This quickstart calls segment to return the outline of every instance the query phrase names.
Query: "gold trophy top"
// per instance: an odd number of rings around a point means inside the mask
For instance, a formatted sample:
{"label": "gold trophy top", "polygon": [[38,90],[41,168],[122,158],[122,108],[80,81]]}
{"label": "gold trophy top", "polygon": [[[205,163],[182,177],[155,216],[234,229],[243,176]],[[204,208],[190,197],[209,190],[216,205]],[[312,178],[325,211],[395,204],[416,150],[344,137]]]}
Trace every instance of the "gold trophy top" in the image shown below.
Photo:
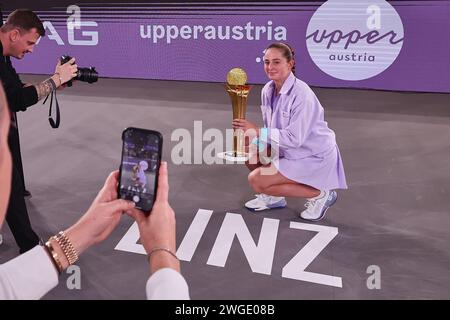
{"label": "gold trophy top", "polygon": [[234,68],[230,70],[227,75],[227,83],[230,85],[245,85],[247,81],[247,75],[245,71],[243,69],[239,68]]}

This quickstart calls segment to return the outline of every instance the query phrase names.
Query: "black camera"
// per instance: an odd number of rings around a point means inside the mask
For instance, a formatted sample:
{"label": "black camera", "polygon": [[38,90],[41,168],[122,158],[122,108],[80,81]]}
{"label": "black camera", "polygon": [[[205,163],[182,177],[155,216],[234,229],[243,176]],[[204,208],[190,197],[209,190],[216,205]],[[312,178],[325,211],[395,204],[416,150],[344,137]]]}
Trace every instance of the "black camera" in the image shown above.
{"label": "black camera", "polygon": [[[98,81],[98,74],[94,67],[83,68],[79,67],[78,68],[77,75],[74,79],[84,82],[93,83]],[[66,63],[72,59],[73,58],[68,55],[64,55],[60,57],[61,65],[62,65]],[[69,87],[72,85],[72,81],[66,82]]]}

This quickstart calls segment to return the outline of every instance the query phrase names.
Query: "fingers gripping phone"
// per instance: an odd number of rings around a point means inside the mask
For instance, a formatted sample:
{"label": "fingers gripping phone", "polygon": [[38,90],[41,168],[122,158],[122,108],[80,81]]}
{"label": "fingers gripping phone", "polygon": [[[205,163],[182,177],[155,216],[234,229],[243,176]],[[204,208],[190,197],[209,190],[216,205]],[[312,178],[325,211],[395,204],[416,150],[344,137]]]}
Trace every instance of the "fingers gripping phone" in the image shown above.
{"label": "fingers gripping phone", "polygon": [[133,201],[137,208],[149,214],[156,198],[159,168],[161,161],[162,147],[163,139],[161,133],[151,130],[131,127],[125,129],[122,134],[122,141],[123,141],[118,192],[120,198]]}

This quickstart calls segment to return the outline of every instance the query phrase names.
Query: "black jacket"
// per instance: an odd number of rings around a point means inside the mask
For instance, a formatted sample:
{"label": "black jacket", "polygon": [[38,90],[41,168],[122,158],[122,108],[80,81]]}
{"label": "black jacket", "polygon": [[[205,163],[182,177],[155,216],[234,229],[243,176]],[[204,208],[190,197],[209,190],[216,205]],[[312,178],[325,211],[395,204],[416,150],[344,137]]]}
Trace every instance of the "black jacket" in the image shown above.
{"label": "black jacket", "polygon": [[25,84],[21,81],[17,73],[13,67],[10,58],[3,55],[3,47],[0,40],[0,77],[8,100],[9,108],[12,112],[25,111],[28,107],[33,105],[38,102],[38,97],[37,92],[35,87],[33,86],[24,87]]}

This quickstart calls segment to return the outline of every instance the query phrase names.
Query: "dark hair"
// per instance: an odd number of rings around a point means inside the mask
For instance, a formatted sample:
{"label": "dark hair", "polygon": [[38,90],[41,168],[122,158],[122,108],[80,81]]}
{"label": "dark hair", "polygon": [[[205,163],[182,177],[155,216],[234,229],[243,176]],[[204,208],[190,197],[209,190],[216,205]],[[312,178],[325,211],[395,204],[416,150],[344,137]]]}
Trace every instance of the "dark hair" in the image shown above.
{"label": "dark hair", "polygon": [[293,61],[294,63],[292,69],[292,71],[295,75],[295,69],[296,65],[295,56],[294,50],[289,45],[284,43],[279,42],[277,43],[273,43],[268,46],[265,51],[273,48],[277,49],[281,51],[283,56],[287,59],[288,62]]}
{"label": "dark hair", "polygon": [[15,28],[28,32],[32,29],[36,28],[39,35],[44,37],[45,31],[43,24],[37,15],[32,11],[28,9],[17,9],[11,13],[8,17],[6,22],[1,28],[2,31],[5,32],[9,31]]}

